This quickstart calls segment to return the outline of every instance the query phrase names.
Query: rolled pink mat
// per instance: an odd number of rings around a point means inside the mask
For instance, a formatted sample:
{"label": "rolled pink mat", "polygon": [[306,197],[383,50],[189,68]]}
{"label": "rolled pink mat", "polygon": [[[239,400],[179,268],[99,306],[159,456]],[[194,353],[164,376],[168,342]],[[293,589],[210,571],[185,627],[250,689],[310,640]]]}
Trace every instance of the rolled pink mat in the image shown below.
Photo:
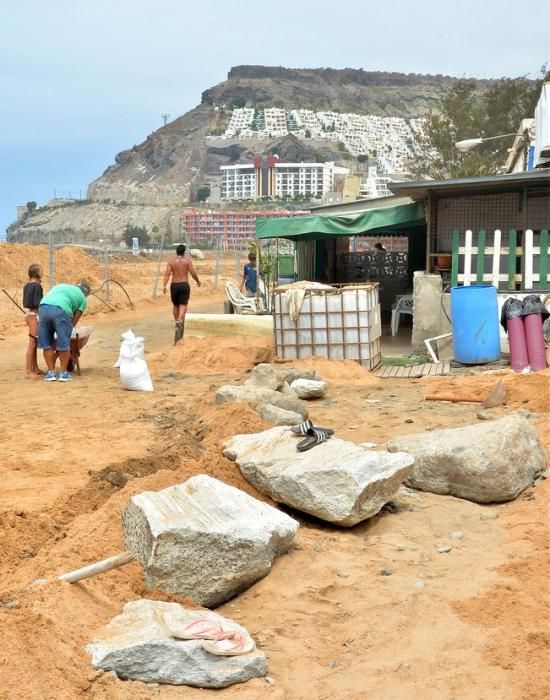
{"label": "rolled pink mat", "polygon": [[538,371],[547,368],[546,360],[545,347],[541,314],[530,314],[523,317],[524,323],[528,356],[530,368],[534,371]]}
{"label": "rolled pink mat", "polygon": [[522,317],[515,317],[507,320],[507,325],[510,353],[511,366],[514,371],[519,372],[529,366],[529,361],[524,322]]}

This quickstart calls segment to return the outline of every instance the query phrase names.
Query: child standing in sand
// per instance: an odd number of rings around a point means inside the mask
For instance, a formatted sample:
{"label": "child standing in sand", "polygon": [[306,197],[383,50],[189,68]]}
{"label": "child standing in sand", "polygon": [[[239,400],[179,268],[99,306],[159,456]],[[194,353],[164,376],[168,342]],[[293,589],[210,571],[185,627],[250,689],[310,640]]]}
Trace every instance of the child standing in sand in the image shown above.
{"label": "child standing in sand", "polygon": [[40,377],[43,373],[38,369],[37,358],[38,322],[38,308],[43,296],[43,289],[41,284],[42,268],[39,264],[30,264],[28,271],[29,280],[25,285],[23,291],[23,305],[26,310],[26,322],[28,327],[29,341],[26,356],[26,378],[32,378]]}

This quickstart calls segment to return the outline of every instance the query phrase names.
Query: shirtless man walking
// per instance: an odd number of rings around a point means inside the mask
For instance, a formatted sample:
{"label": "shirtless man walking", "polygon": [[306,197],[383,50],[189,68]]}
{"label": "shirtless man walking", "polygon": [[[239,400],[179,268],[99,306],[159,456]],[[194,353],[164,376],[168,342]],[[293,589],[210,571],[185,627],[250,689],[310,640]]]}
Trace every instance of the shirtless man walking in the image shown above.
{"label": "shirtless man walking", "polygon": [[169,261],[165,271],[163,283],[163,293],[166,294],[168,281],[172,276],[172,281],[170,287],[170,293],[173,306],[173,313],[176,324],[174,345],[183,338],[185,318],[190,295],[190,287],[188,279],[189,273],[200,288],[201,284],[191,261],[185,257],[186,246],[181,244],[176,247],[176,256]]}

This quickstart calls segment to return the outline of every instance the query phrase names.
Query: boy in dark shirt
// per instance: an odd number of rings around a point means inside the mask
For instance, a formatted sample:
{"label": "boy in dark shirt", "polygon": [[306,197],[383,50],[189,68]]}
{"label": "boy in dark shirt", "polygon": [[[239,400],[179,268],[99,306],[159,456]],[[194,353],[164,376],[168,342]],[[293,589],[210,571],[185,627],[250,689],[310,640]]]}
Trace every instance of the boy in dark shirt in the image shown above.
{"label": "boy in dark shirt", "polygon": [[41,283],[42,271],[42,267],[36,263],[29,266],[28,272],[29,282],[25,284],[23,291],[23,305],[26,310],[26,322],[28,327],[29,341],[26,356],[26,378],[36,378],[41,376],[42,374],[38,367],[37,360],[38,316],[38,308],[43,296],[43,291]]}
{"label": "boy in dark shirt", "polygon": [[250,253],[248,256],[249,263],[244,266],[242,281],[241,279],[240,291],[242,292],[244,287],[246,297],[255,297],[257,292],[257,278],[256,257],[255,253]]}

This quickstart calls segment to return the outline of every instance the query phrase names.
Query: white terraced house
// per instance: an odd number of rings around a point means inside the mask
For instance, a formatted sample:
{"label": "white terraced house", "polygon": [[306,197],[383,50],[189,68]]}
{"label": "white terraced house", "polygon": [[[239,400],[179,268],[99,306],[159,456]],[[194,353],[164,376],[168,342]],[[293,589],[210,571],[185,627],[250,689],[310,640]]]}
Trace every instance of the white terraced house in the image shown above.
{"label": "white terraced house", "polygon": [[406,119],[399,117],[384,117],[377,115],[368,115],[299,109],[286,110],[278,107],[272,107],[257,111],[251,108],[234,109],[225,134],[219,138],[230,139],[265,139],[284,136],[290,132],[298,138],[335,141],[343,143],[348,151],[354,156],[365,155],[376,158],[380,170],[385,173],[406,171],[408,162],[418,151],[417,143],[422,136],[426,119],[420,118]]}

